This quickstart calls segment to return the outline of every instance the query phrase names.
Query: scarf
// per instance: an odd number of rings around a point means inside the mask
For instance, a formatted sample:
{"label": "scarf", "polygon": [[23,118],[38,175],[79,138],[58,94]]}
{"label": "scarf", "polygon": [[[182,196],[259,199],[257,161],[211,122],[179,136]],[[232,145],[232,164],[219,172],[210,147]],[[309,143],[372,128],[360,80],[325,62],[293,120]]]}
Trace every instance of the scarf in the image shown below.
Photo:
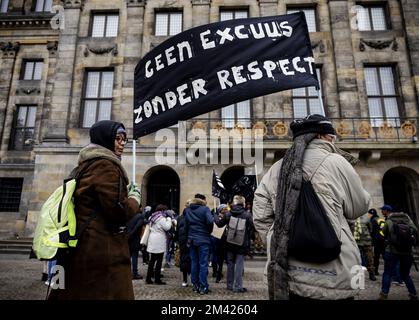
{"label": "scarf", "polygon": [[[303,159],[305,150],[310,143],[317,135],[317,133],[309,133],[295,137],[292,147],[287,151],[283,159],[279,175],[276,200],[274,227],[273,235],[271,241],[271,260],[268,269],[269,299],[274,300],[289,300],[288,258],[288,243],[290,230],[293,223],[294,214],[297,208],[303,177]],[[350,154],[332,145],[334,153],[340,154],[349,162],[353,165],[359,161]]]}
{"label": "scarf", "polygon": [[150,220],[150,221],[152,224],[156,223],[156,222],[160,217],[164,217],[165,213],[166,212],[160,211],[156,211],[158,212],[155,212],[151,215]]}

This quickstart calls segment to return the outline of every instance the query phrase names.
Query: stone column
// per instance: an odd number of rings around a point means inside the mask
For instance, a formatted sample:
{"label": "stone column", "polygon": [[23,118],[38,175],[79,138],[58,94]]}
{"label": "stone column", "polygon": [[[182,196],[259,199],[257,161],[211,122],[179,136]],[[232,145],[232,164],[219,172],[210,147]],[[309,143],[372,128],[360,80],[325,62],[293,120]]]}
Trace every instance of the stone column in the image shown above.
{"label": "stone column", "polygon": [[[284,117],[284,111],[283,107],[285,96],[284,98],[284,93],[278,92],[275,93],[252,99],[253,117],[260,119],[264,118],[269,119]],[[278,14],[278,0],[259,0],[259,5],[260,17],[271,16]]]}
{"label": "stone column", "polygon": [[194,27],[210,23],[210,8],[211,0],[191,0],[192,6],[192,26]]}
{"label": "stone column", "polygon": [[[133,116],[134,86],[134,74],[135,68],[140,59],[142,50],[142,42],[144,29],[145,0],[127,0],[127,18],[125,28],[125,38],[124,59],[122,77],[122,89],[121,110],[128,110],[130,111],[120,113],[121,120],[125,125],[128,131],[128,135],[131,140],[133,133]],[[132,168],[133,160],[131,151],[125,155],[124,167],[126,168],[130,181],[132,178]],[[136,173],[136,182],[140,185],[142,181],[142,177],[139,177],[140,172],[139,167],[144,164],[138,161],[137,160]],[[137,154],[140,155],[139,148],[141,144],[137,144]]]}
{"label": "stone column", "polygon": [[[0,151],[7,150],[7,141],[4,140],[4,131],[6,127],[6,115],[9,108],[9,103],[10,93],[15,64],[17,53],[20,47],[19,43],[4,42],[0,42],[0,46],[2,57],[0,72]],[[1,161],[1,155],[0,158]]]}
{"label": "stone column", "polygon": [[[419,26],[418,22],[419,8],[417,1],[413,0],[403,0],[400,1],[402,9],[403,18],[405,27],[405,32],[408,50],[408,54],[410,55],[410,59],[412,75],[412,80],[415,88],[416,102],[419,106]],[[417,111],[416,114],[411,116],[417,116]]]}
{"label": "stone column", "polygon": [[339,115],[341,117],[353,117],[360,116],[360,107],[357,87],[357,83],[353,49],[352,47],[350,23],[348,6],[348,2],[345,0],[330,0],[329,5],[330,19],[332,30],[332,40],[333,44],[336,69],[336,74],[338,91]]}
{"label": "stone column", "polygon": [[52,108],[50,113],[47,134],[44,138],[43,143],[53,144],[57,146],[68,143],[67,131],[68,127],[68,118],[72,97],[74,73],[74,67],[76,54],[78,30],[80,16],[80,12],[83,8],[84,0],[64,0],[64,27],[60,34],[59,43],[57,50],[57,58],[60,62],[57,66],[54,87],[52,94],[52,99],[51,104]]}

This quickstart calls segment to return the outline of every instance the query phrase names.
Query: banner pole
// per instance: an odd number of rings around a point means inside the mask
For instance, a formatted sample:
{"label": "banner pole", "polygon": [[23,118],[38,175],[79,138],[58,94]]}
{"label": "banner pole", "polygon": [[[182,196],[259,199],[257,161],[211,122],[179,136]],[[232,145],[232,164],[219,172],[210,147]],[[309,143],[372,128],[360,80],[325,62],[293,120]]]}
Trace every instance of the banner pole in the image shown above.
{"label": "banner pole", "polygon": [[257,185],[258,188],[258,176],[257,171],[258,173],[257,169],[257,165],[255,161],[255,174]]}
{"label": "banner pole", "polygon": [[132,153],[133,158],[132,163],[132,179],[133,183],[136,183],[136,141],[134,138],[133,143],[132,149],[133,155]]}

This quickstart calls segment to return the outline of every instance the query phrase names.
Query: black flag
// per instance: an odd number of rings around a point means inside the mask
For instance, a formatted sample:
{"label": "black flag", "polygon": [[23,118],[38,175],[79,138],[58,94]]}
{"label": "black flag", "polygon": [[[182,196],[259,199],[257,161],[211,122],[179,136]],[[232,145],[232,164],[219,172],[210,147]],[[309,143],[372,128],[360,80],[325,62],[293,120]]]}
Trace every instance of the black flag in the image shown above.
{"label": "black flag", "polygon": [[256,176],[254,175],[244,175],[237,181],[235,183],[232,188],[234,195],[241,195],[245,197],[247,201],[249,201],[254,198],[254,193],[257,187]]}
{"label": "black flag", "polygon": [[154,132],[160,129],[228,105],[252,98],[288,89],[314,86],[319,87],[307,25],[303,11],[291,14],[278,16],[230,20],[204,25],[187,30],[168,39],[148,53],[136,66],[134,78],[134,139]]}
{"label": "black flag", "polygon": [[215,172],[215,170],[213,170],[212,187],[212,194],[214,197],[221,198],[222,196],[225,192],[225,188],[221,180]]}

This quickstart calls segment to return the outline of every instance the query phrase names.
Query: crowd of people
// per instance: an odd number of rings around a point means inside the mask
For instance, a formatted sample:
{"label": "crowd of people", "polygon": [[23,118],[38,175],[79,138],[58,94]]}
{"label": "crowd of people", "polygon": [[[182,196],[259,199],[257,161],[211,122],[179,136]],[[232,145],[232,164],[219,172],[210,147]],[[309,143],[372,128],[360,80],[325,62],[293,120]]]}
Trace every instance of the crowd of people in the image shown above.
{"label": "crowd of people", "polygon": [[[193,292],[206,295],[210,292],[208,278],[210,271],[208,267],[212,266],[212,276],[218,284],[224,276],[223,265],[227,261],[226,284],[227,289],[239,293],[248,291],[243,285],[244,263],[244,256],[250,253],[251,243],[255,238],[255,232],[251,212],[245,208],[247,202],[243,196],[235,195],[230,204],[222,204],[211,211],[207,205],[205,194],[195,194],[194,198],[187,201],[181,215],[161,204],[154,209],[148,206],[128,223],[128,236],[132,261],[132,280],[144,279],[138,272],[138,256],[140,249],[143,253],[143,264],[148,265],[145,284],[165,285],[161,273],[164,268],[179,267],[182,277],[181,287],[189,286],[188,279],[189,275]],[[228,237],[229,230],[237,231],[240,236],[236,242],[234,236]],[[229,224],[233,219],[236,224],[243,223],[243,228],[238,227]],[[151,255],[150,259],[145,258],[144,251]],[[171,261],[171,256],[175,256],[175,266]],[[214,232],[214,228],[218,228],[218,232]],[[164,255],[166,263],[163,265]]]}
{"label": "crowd of people", "polygon": [[417,300],[417,293],[409,272],[414,262],[412,253],[418,234],[416,226],[407,214],[389,205],[381,206],[382,218],[375,209],[370,209],[371,197],[364,189],[360,178],[354,168],[358,160],[335,145],[336,132],[329,120],[322,115],[312,115],[291,123],[293,143],[284,156],[269,169],[256,189],[251,207],[242,195],[237,194],[227,203],[210,210],[205,195],[198,193],[186,203],[181,213],[168,209],[165,204],[141,207],[142,201],[138,186],[130,182],[120,160],[127,138],[124,126],[120,123],[107,120],[96,123],[90,130],[91,144],[80,151],[79,166],[95,159],[78,183],[74,196],[78,227],[83,226],[77,247],[66,255],[57,258],[57,263],[65,268],[65,289],[52,290],[49,299],[134,299],[132,280],[142,279],[138,266],[139,251],[142,252],[143,265],[147,265],[144,285],[166,285],[162,272],[165,267],[172,267],[173,258],[182,276],[181,286],[187,287],[189,275],[193,292],[203,295],[210,293],[208,278],[210,264],[216,283],[223,278],[223,263],[227,262],[226,289],[240,294],[248,290],[243,286],[244,256],[249,254],[252,242],[261,239],[266,247],[268,256],[266,274],[270,299],[300,300],[313,299],[354,299],[360,288],[353,287],[353,266],[364,265],[368,270],[370,279],[376,282],[380,258],[385,259],[380,299],[387,299],[392,280],[405,284],[411,300]]}

